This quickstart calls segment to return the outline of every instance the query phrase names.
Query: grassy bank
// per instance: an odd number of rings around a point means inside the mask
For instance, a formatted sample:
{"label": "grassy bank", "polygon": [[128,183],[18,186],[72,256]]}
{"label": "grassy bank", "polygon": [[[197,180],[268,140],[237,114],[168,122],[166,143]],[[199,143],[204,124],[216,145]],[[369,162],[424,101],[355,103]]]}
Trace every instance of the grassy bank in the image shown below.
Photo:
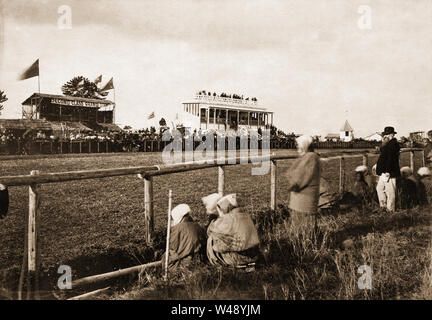
{"label": "grassy bank", "polygon": [[[418,208],[414,210],[399,212],[393,214],[369,213],[365,216],[357,212],[348,212],[341,216],[328,216],[320,217],[319,224],[322,234],[311,242],[290,239],[287,235],[289,220],[284,220],[274,226],[272,233],[261,234],[262,244],[265,255],[264,264],[251,274],[242,271],[205,265],[197,265],[192,268],[171,274],[168,283],[161,279],[160,272],[146,273],[141,275],[140,282],[133,287],[100,297],[98,299],[430,299],[430,265],[429,243],[430,235],[430,208]],[[358,282],[361,275],[357,271],[361,265],[369,265],[372,271],[372,289],[359,289]]]}
{"label": "grassy bank", "polygon": [[[163,249],[164,233],[166,228],[167,194],[169,189],[173,190],[173,205],[187,203],[192,207],[193,215],[203,225],[208,221],[200,198],[217,190],[217,169],[198,170],[191,173],[178,173],[154,179],[155,224],[160,244],[150,248],[146,244],[144,234],[143,183],[134,176],[75,181],[41,186],[41,230],[40,230],[41,269],[43,274],[41,288],[49,291],[56,287],[58,265],[71,265],[74,279],[156,260],[160,258]],[[305,278],[303,287],[292,278],[293,264],[301,261],[305,265],[316,266],[317,271],[331,274],[335,278],[339,272],[336,265],[345,265],[350,261],[358,266],[368,262],[360,261],[361,251],[353,249],[367,247],[371,243],[385,249],[393,238],[397,246],[391,246],[392,256],[412,262],[414,267],[419,265],[420,253],[430,235],[421,228],[428,228],[428,210],[400,212],[387,218],[372,212],[362,216],[355,212],[319,218],[327,235],[324,247],[321,243],[314,244],[316,247],[304,248],[305,255],[289,253],[294,245],[284,238],[284,223],[275,225],[267,235],[263,233],[263,246],[270,247],[268,264],[258,274],[265,282],[260,282],[265,287],[254,290],[256,297],[276,298],[279,293],[289,289],[286,298],[301,298],[320,296],[312,291],[305,293],[306,284],[317,279],[308,270],[298,269],[299,279]],[[28,211],[28,187],[10,187],[10,211],[6,219],[0,220],[0,292],[12,292],[13,297],[24,249],[25,218]],[[161,153],[118,154],[112,155],[33,159],[1,161],[0,176],[28,174],[31,170],[39,170],[46,173],[100,168],[127,167],[162,163]],[[270,201],[270,175],[251,176],[251,165],[227,166],[225,175],[225,193],[237,192],[246,211],[255,216],[266,210]],[[287,205],[287,191],[283,179],[292,161],[278,161],[278,203]],[[323,176],[329,180],[334,191],[337,190],[339,180],[338,160],[323,163]],[[191,275],[192,279],[204,277],[202,281],[211,284],[215,270],[205,265],[199,275]],[[351,185],[352,170],[361,163],[361,159],[346,159],[348,190]],[[346,237],[355,237],[355,247],[349,250],[341,250],[340,245],[335,243]],[[341,275],[351,275],[350,281],[357,277],[356,270],[339,268]],[[217,274],[230,277],[254,277],[224,270]],[[277,289],[270,277],[293,279],[273,282],[287,285]],[[149,275],[142,286],[147,288],[150,280],[157,284],[157,276]],[[242,279],[234,280],[230,284],[236,290],[242,288]],[[402,157],[402,166],[410,162],[407,153]],[[329,293],[327,298],[337,298],[343,294]],[[284,256],[278,263],[272,257]],[[325,286],[337,278],[326,279]],[[219,289],[215,291],[215,298],[219,298]],[[294,151],[276,151],[283,154]],[[413,251],[414,243],[420,247]],[[222,280],[219,288],[227,283]],[[413,275],[409,272],[406,275],[409,278]],[[321,292],[334,292],[328,289]],[[369,163],[374,164],[373,157]],[[311,253],[319,253],[317,257]]]}

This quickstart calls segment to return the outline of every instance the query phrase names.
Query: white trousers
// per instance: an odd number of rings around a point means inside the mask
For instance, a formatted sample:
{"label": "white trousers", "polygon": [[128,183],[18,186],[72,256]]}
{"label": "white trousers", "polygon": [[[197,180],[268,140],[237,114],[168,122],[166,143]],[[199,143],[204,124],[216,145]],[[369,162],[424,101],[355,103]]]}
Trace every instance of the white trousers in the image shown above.
{"label": "white trousers", "polygon": [[386,208],[390,211],[395,211],[396,197],[396,178],[392,178],[388,177],[383,173],[379,178],[376,188],[380,205],[381,208]]}

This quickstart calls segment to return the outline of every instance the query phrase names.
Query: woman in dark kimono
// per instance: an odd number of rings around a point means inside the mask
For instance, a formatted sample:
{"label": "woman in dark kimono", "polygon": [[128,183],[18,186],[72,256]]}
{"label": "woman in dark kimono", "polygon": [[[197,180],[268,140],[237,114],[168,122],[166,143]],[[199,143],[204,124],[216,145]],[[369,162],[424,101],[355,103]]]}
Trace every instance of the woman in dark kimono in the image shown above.
{"label": "woman in dark kimono", "polygon": [[[199,224],[195,222],[190,215],[190,207],[186,204],[182,204],[177,206],[172,210],[171,215],[172,221],[170,234],[169,255],[169,260],[168,265],[169,269],[188,266],[194,259],[202,260],[201,259],[205,252],[205,243],[206,239],[205,235],[205,231]],[[163,269],[165,266],[165,253],[162,258]]]}

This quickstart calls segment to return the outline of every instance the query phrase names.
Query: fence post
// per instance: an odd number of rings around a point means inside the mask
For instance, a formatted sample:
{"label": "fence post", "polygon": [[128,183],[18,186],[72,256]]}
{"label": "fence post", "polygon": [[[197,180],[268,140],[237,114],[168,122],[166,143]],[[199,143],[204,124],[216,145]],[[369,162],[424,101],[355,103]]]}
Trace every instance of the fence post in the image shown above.
{"label": "fence post", "polygon": [[107,154],[109,150],[108,149],[108,141],[106,141],[106,146],[105,150],[106,148],[106,152]]}
{"label": "fence post", "polygon": [[144,179],[144,194],[145,216],[146,239],[146,240],[148,244],[151,244],[152,240],[152,236],[154,231],[154,222],[153,199],[153,180],[152,176],[145,176]]}
{"label": "fence post", "polygon": [[412,149],[410,152],[410,168],[411,168],[413,172],[415,172],[414,163],[414,152]]}
{"label": "fence post", "polygon": [[276,196],[276,179],[277,175],[276,171],[277,171],[276,161],[271,161],[270,171],[271,175],[271,202],[270,204],[271,210],[276,210],[277,197]]}
{"label": "fence post", "polygon": [[79,152],[81,155],[82,151],[82,141],[79,141]]}
{"label": "fence post", "polygon": [[368,156],[366,152],[363,156],[363,160],[362,164],[367,167],[368,167]]}
{"label": "fence post", "polygon": [[218,192],[219,196],[223,196],[224,190],[224,168],[223,166],[219,166],[218,169]]}
{"label": "fence post", "polygon": [[97,153],[100,153],[100,142],[98,139],[97,144]]}
{"label": "fence post", "polygon": [[89,140],[88,143],[88,153],[91,153],[91,140]]}
{"label": "fence post", "polygon": [[[31,291],[34,290],[34,296],[37,300],[39,298],[38,287],[38,267],[39,253],[38,246],[39,210],[39,190],[38,185],[34,184],[29,186],[29,203],[28,226],[28,236],[27,240],[28,242],[27,249],[28,259],[27,282],[27,299],[31,299]],[[30,175],[38,175],[40,171],[34,170],[30,172]]]}
{"label": "fence post", "polygon": [[53,154],[53,142],[51,139],[50,144],[50,153]]}
{"label": "fence post", "polygon": [[73,151],[73,145],[72,141],[69,141],[69,150],[70,152],[68,153],[72,153]]}
{"label": "fence post", "polygon": [[342,193],[344,192],[345,176],[345,164],[344,157],[340,157],[340,172],[339,189],[340,193]]}
{"label": "fence post", "polygon": [[426,166],[425,159],[425,151],[423,148],[422,153],[422,167],[425,167]]}

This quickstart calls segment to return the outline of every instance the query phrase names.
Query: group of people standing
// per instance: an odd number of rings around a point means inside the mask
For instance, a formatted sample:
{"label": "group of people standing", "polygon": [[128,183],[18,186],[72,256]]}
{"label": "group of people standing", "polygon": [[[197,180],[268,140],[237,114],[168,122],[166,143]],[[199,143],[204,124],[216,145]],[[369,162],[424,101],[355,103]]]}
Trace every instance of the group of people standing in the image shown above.
{"label": "group of people standing", "polygon": [[420,168],[415,175],[411,168],[407,167],[399,168],[399,161],[400,147],[395,137],[396,132],[393,127],[386,127],[383,133],[383,141],[380,150],[380,155],[376,165],[376,173],[378,180],[376,187],[377,194],[380,207],[385,210],[391,212],[395,211],[397,202],[400,208],[408,208],[417,205],[427,204],[431,201],[429,192],[431,181],[432,153],[432,129],[428,133],[428,138],[424,150],[424,157],[423,161],[425,166]]}
{"label": "group of people standing", "polygon": [[[248,267],[258,261],[260,255],[258,233],[250,216],[238,204],[236,194],[230,194],[222,197],[218,194],[211,194],[201,199],[211,219],[206,231],[191,219],[191,211],[188,205],[182,204],[174,208],[171,213],[173,224],[171,231],[171,236],[169,256],[169,266],[173,267],[189,262],[195,256],[205,256],[210,264],[237,267]],[[397,199],[401,209],[409,205],[422,204],[420,197],[427,202],[432,200],[425,190],[425,184],[432,185],[431,169],[432,163],[432,130],[428,132],[429,142],[425,147],[425,161],[426,166],[419,169],[416,176],[409,167],[399,168],[400,146],[395,137],[396,132],[393,127],[386,127],[382,133],[383,140],[380,149],[380,155],[370,174],[367,166],[358,166],[355,170],[355,179],[353,189],[350,194],[361,203],[376,201],[383,211],[391,212],[395,211]],[[297,237],[309,237],[317,232],[317,212],[322,203],[326,203],[326,187],[321,176],[320,156],[313,151],[313,138],[309,136],[300,136],[296,140],[299,156],[293,163],[284,178],[289,195],[290,224],[289,229],[290,236]]]}

